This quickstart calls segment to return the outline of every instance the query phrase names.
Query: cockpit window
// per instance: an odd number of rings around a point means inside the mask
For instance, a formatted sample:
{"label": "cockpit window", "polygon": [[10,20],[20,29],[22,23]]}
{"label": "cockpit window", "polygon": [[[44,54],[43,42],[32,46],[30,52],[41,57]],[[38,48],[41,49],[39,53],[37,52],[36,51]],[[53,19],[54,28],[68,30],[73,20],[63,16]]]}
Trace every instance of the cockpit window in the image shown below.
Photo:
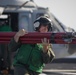
{"label": "cockpit window", "polygon": [[55,26],[53,24],[52,31],[53,32],[59,32],[59,29]]}

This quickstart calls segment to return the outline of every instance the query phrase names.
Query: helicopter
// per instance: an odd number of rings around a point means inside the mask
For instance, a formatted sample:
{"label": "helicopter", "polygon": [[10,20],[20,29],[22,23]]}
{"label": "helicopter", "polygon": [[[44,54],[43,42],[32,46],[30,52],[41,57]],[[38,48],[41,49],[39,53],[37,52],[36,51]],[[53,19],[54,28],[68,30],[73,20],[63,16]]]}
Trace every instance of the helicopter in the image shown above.
{"label": "helicopter", "polygon": [[[34,20],[40,16],[48,16],[52,21],[53,26],[52,28],[52,32],[56,32],[54,33],[61,32],[74,32],[75,30],[71,28],[69,28],[61,23],[50,11],[48,7],[41,7],[36,4],[33,0],[28,1],[26,0],[7,0],[5,3],[5,0],[1,0],[0,3],[0,10],[1,8],[0,15],[0,25],[2,22],[6,23],[10,28],[11,26],[12,32],[16,32],[21,29],[24,29],[30,32],[33,32],[34,30],[33,22],[36,21]],[[55,54],[55,58],[61,58],[72,55],[73,54],[76,52],[76,48],[75,44],[51,44],[53,45],[53,49]]]}

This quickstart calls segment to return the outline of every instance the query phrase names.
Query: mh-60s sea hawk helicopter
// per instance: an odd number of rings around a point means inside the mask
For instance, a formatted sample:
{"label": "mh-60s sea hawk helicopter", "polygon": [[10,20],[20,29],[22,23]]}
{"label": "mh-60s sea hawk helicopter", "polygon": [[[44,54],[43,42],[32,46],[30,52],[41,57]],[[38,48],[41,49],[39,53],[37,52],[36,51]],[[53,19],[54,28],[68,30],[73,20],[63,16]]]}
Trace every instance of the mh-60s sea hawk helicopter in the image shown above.
{"label": "mh-60s sea hawk helicopter", "polygon": [[[70,32],[75,31],[71,28],[69,28],[64,25],[60,22],[59,21],[49,10],[50,9],[46,7],[46,8],[38,6],[33,0],[28,1],[26,0],[1,0],[0,3],[0,10],[1,8],[0,15],[0,24],[2,24],[2,22],[6,23],[7,25],[11,27],[12,31],[15,32],[23,28],[30,32],[33,32],[34,30],[33,23],[37,17],[38,18],[39,16],[43,16],[44,15],[49,17],[52,21],[53,26],[52,31],[53,32],[57,33],[58,32]],[[55,53],[55,57],[57,58],[61,58],[66,56],[74,54],[76,52],[76,48],[75,44],[53,44],[53,49]]]}

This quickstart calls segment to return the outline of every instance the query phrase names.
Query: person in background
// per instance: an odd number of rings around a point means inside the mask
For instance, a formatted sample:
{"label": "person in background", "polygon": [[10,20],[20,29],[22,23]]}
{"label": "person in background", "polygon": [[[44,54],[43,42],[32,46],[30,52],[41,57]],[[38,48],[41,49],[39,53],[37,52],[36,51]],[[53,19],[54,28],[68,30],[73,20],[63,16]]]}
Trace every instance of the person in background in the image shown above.
{"label": "person in background", "polygon": [[[8,71],[10,67],[10,55],[9,57],[10,54],[8,50],[8,44],[0,44],[0,72],[2,72],[2,74],[8,74]],[[0,32],[11,32],[12,30],[11,31],[11,27],[8,26],[6,21],[2,20],[1,22],[0,20]]]}
{"label": "person in background", "polygon": [[[51,44],[50,44],[48,39],[44,38],[40,40],[42,40],[42,43],[32,44],[22,44],[19,39],[20,37],[25,35],[29,33],[25,30],[23,29],[22,29],[20,30],[19,30],[11,40],[8,46],[9,50],[13,51],[17,51],[17,52],[15,56],[13,64],[14,68],[14,75],[40,75],[38,74],[42,73],[43,67],[44,69],[45,64],[52,62],[53,58],[54,60],[55,55],[52,49],[52,48]],[[44,16],[42,16],[38,18],[34,21],[34,27],[36,32],[45,33],[49,31],[52,27],[51,24],[51,20],[48,18]]]}

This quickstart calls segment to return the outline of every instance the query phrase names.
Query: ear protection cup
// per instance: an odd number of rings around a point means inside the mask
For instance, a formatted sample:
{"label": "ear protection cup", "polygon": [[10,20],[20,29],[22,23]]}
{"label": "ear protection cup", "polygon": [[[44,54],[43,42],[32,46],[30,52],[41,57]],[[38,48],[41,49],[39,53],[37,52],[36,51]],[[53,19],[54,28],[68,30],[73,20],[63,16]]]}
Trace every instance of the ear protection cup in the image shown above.
{"label": "ear protection cup", "polygon": [[34,27],[39,27],[40,23],[38,21],[34,23]]}
{"label": "ear protection cup", "polygon": [[34,29],[37,30],[38,30],[38,29],[40,25],[39,19],[38,21],[37,19],[34,23]]}

